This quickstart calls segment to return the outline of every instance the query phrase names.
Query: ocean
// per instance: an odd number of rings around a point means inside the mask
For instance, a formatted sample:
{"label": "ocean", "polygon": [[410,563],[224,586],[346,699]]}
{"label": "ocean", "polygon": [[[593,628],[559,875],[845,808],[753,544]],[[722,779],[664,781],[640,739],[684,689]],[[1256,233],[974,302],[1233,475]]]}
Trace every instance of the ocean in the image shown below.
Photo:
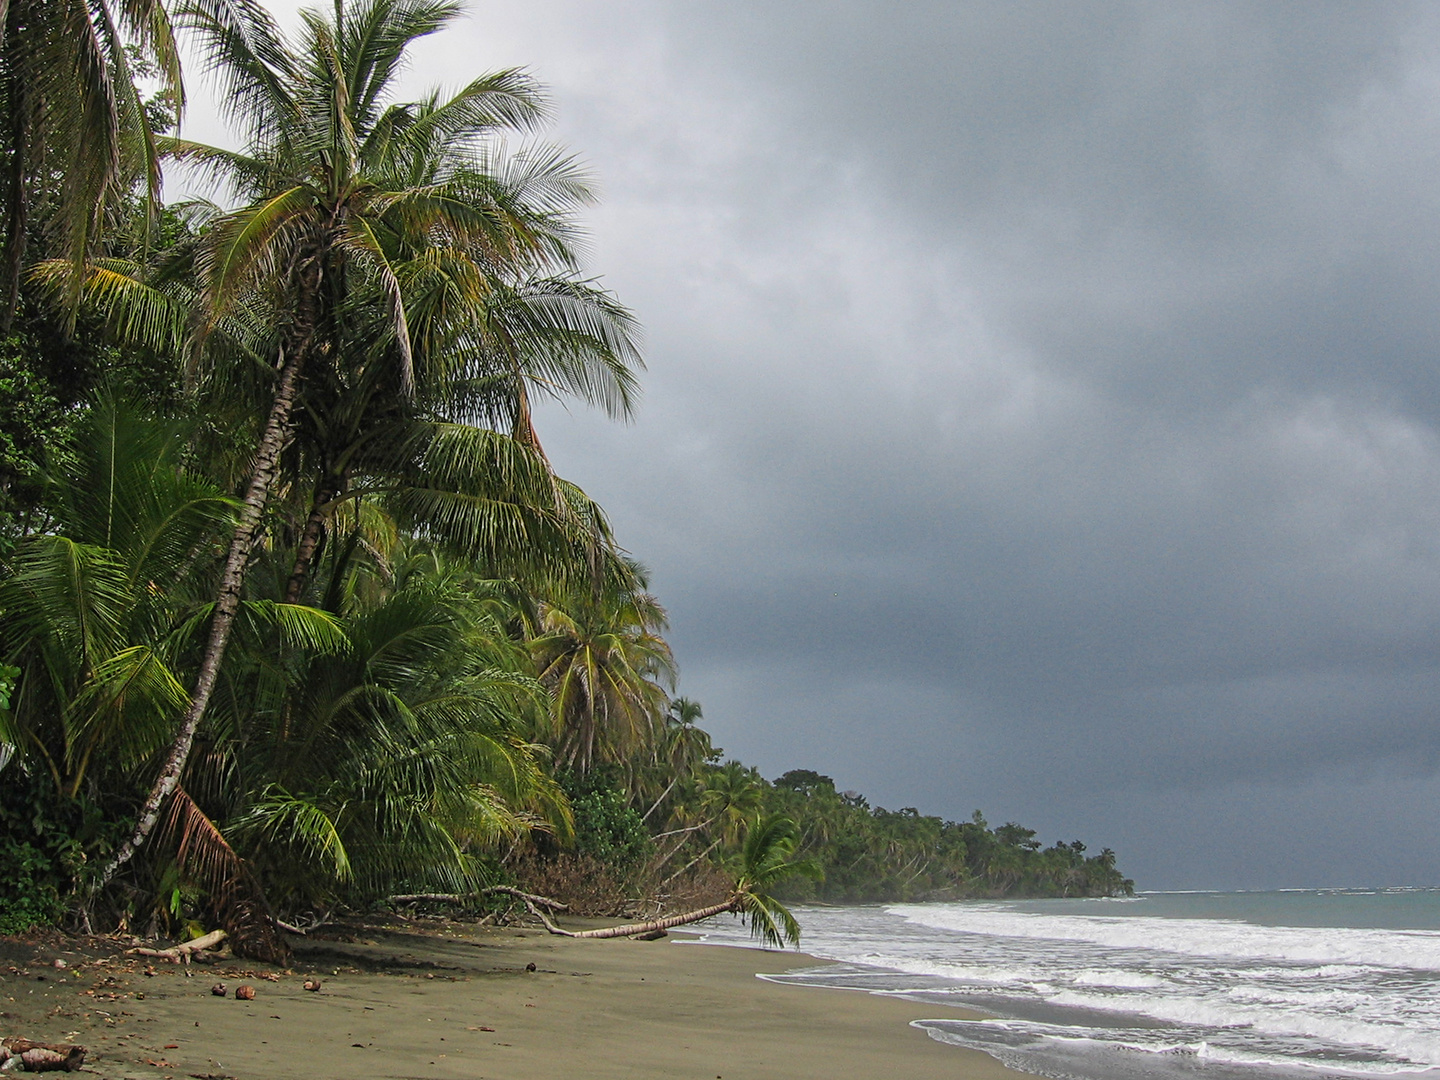
{"label": "ocean", "polygon": [[[1217,1080],[1285,1078],[1440,1076],[1440,889],[1389,888],[1213,893],[1145,893],[1132,898],[797,907],[805,952],[833,963],[766,978],[784,982],[904,996],[917,1002],[915,1025],[942,1042],[983,1050],[1016,1070],[1060,1080],[1121,1080],[1174,1077]],[[726,919],[705,925],[706,940],[724,945],[750,941],[740,924]],[[996,1018],[969,1022],[924,1010],[924,1004],[972,1005]]]}

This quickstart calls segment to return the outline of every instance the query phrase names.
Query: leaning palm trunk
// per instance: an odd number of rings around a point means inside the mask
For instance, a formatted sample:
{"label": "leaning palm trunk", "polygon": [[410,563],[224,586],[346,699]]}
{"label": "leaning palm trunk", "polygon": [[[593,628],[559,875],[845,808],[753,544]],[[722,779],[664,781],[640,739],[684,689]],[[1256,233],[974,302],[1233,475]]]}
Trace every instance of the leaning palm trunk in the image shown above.
{"label": "leaning palm trunk", "polygon": [[283,360],[279,381],[218,589],[206,647],[201,660],[192,697],[165,762],[139,814],[135,830],[104,868],[95,887],[97,891],[107,885],[121,866],[128,862],[154,829],[165,801],[175,790],[186,765],[198,726],[213,692],[240,600],[248,559],[260,527],[261,517],[279,470],[279,459],[288,437],[304,351],[302,347]]}
{"label": "leaning palm trunk", "polygon": [[574,938],[605,939],[663,932],[674,927],[692,924],[726,912],[737,913],[744,909],[745,894],[737,892],[726,902],[650,921],[575,932],[565,930],[557,926],[537,907],[526,902],[532,913],[539,918],[551,934]]}

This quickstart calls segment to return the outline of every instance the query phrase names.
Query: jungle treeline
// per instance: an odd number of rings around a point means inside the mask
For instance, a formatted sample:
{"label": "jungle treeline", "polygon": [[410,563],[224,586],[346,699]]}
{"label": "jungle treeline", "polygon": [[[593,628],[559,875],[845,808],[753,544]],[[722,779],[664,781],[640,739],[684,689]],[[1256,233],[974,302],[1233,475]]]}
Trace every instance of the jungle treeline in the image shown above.
{"label": "jungle treeline", "polygon": [[[418,893],[472,895],[497,882],[589,892],[595,909],[727,893],[736,880],[777,883],[777,895],[852,900],[938,896],[1098,895],[1129,891],[1110,851],[1088,858],[1078,843],[1041,849],[1029,830],[880,810],[815,773],[791,772],[771,783],[713,749],[698,705],[680,695],[664,610],[594,500],[552,470],[533,418],[537,401],[558,398],[623,419],[636,407],[643,365],[635,317],[582,266],[580,217],[593,194],[585,169],[543,137],[551,103],[527,72],[507,69],[405,100],[395,90],[409,47],[462,14],[452,0],[344,0],[306,12],[288,34],[253,0],[9,0],[0,46],[0,666],[0,933],[43,923],[175,933],[220,922],[257,956],[277,949],[275,928]],[[183,125],[182,38],[229,114],[226,146],[194,142]],[[209,194],[165,202],[167,177]]]}

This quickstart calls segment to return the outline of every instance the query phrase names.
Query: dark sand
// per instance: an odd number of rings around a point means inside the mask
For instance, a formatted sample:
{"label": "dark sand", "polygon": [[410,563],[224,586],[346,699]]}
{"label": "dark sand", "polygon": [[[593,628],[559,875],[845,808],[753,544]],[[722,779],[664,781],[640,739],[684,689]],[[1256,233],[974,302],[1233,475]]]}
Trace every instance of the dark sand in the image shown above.
{"label": "dark sand", "polygon": [[[943,1007],[848,991],[773,984],[754,976],[820,964],[803,954],[682,944],[674,937],[653,942],[567,940],[540,931],[426,924],[423,932],[375,928],[354,930],[354,942],[301,941],[289,974],[231,960],[188,968],[147,963],[116,953],[75,951],[74,942],[43,945],[8,943],[0,950],[0,1033],[88,1046],[87,1073],[113,1078],[201,1077],[243,1080],[354,1080],[358,1078],[501,1078],[507,1080],[566,1078],[888,1078],[1001,1080],[1018,1076],[982,1054],[941,1045],[907,1023],[915,1017],[944,1015]],[[248,1002],[211,996],[216,981],[255,986],[256,998]],[[312,974],[325,980],[316,994],[301,987]],[[49,965],[58,956],[72,965],[62,972]]]}

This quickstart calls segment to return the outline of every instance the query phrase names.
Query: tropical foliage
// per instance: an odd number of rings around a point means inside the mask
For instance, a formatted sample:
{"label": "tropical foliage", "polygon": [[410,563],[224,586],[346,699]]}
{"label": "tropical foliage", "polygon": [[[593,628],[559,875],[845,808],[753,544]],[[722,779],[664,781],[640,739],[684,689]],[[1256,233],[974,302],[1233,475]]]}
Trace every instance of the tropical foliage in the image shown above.
{"label": "tropical foliage", "polygon": [[[641,362],[634,318],[580,267],[577,224],[591,188],[572,158],[535,138],[550,108],[540,88],[520,70],[481,75],[453,94],[394,95],[409,47],[461,13],[452,0],[343,0],[306,14],[289,38],[255,0],[0,0],[0,108],[5,114],[5,277],[0,298],[0,506],[0,853],[15,888],[0,899],[0,933],[62,918],[168,928],[197,916],[231,926],[239,945],[261,956],[283,951],[276,922],[416,893],[473,894],[486,884],[576,867],[605,881],[616,910],[642,894],[702,911],[739,913],[768,942],[797,939],[785,899],[1107,893],[1128,890],[1110,852],[1087,858],[1079,842],[1042,849],[1027,830],[883,811],[804,770],[770,781],[713,747],[699,704],[676,693],[678,672],[645,568],[618,547],[601,507],[553,471],[535,424],[536,398],[564,397],[624,418],[636,403]],[[174,34],[186,34],[227,101],[239,150],[168,135],[184,98]],[[161,170],[185,170],[211,185],[214,199],[159,206]]]}

